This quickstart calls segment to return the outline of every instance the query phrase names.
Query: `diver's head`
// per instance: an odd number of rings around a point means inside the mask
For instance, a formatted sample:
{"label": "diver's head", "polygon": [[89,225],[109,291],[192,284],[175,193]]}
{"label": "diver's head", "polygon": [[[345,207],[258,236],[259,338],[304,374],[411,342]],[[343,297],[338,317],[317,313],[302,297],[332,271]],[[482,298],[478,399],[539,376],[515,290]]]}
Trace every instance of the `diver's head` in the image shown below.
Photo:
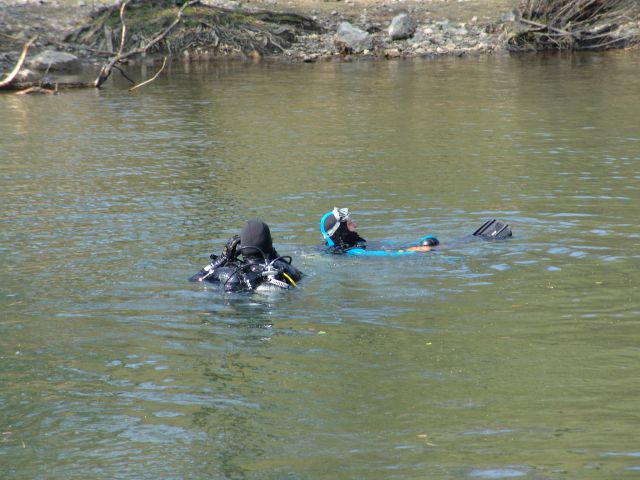
{"label": "diver's head", "polygon": [[331,246],[335,245],[344,246],[348,246],[363,240],[356,232],[357,228],[357,224],[350,217],[348,208],[341,208],[336,207],[331,211],[324,215],[321,225],[321,232],[327,243]]}
{"label": "diver's head", "polygon": [[262,258],[268,259],[273,256],[274,252],[270,230],[266,223],[259,219],[253,219],[246,222],[245,226],[242,228],[240,236],[240,252],[245,256],[256,256]]}

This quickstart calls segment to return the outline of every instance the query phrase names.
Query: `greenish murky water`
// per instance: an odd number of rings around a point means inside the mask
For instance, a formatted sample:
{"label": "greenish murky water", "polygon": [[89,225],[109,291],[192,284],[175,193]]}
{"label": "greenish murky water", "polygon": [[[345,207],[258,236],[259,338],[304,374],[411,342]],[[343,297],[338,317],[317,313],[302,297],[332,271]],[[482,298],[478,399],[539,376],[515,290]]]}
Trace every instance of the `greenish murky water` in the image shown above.
{"label": "greenish murky water", "polygon": [[[622,479],[640,476],[639,405],[640,219],[640,58],[631,53],[586,56],[450,59],[434,61],[284,65],[226,64],[178,68],[132,95],[118,78],[102,91],[70,91],[54,97],[0,95],[0,468],[2,479],[270,479]],[[277,249],[307,274],[299,290],[277,295],[231,296],[186,280],[249,218],[260,216],[270,224]],[[402,242],[434,233],[447,247],[436,253],[405,258],[339,258],[320,254],[318,220],[335,205],[350,207],[365,239]],[[516,237],[502,244],[458,241],[492,216],[509,221]]]}

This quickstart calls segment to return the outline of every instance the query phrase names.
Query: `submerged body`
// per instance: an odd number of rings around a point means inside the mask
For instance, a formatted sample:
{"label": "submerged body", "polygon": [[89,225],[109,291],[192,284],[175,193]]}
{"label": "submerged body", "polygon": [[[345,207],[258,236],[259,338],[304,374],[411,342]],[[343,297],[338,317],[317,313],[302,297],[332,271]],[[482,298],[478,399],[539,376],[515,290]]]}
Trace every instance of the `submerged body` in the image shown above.
{"label": "submerged body", "polygon": [[[399,256],[414,255],[418,253],[431,251],[441,243],[434,235],[428,235],[405,247],[394,249],[389,248],[377,249],[368,248],[367,241],[357,233],[357,225],[350,217],[348,208],[335,208],[331,211],[326,213],[320,220],[320,231],[324,239],[329,253],[336,254],[343,254],[355,256]],[[511,230],[506,223],[494,219],[487,221],[470,236],[487,240],[502,240],[512,236]]]}
{"label": "submerged body", "polygon": [[343,254],[357,256],[400,256],[413,255],[420,252],[427,252],[440,243],[433,235],[425,236],[416,242],[404,248],[395,249],[369,248],[367,240],[361,237],[357,232],[357,225],[350,216],[348,208],[339,208],[335,207],[332,211],[326,213],[320,220],[320,230],[322,234],[329,252],[335,254]]}

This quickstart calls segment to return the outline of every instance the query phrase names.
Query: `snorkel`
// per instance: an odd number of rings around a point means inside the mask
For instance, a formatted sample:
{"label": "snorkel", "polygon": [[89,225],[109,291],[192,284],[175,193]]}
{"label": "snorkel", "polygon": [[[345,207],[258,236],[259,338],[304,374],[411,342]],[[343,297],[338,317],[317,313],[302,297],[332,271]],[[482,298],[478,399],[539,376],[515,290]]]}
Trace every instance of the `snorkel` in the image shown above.
{"label": "snorkel", "polygon": [[333,212],[329,212],[324,215],[320,221],[320,231],[326,243],[329,247],[331,247],[335,246],[335,244],[329,235],[326,231],[324,227],[325,222],[328,217],[333,215]]}
{"label": "snorkel", "polygon": [[[331,211],[326,213],[320,220],[320,231],[328,247],[335,247],[336,245],[332,237],[338,230],[342,223],[346,223],[350,217],[348,208],[341,208],[336,207]],[[331,217],[335,218],[335,223],[327,231],[325,227],[326,221]]]}

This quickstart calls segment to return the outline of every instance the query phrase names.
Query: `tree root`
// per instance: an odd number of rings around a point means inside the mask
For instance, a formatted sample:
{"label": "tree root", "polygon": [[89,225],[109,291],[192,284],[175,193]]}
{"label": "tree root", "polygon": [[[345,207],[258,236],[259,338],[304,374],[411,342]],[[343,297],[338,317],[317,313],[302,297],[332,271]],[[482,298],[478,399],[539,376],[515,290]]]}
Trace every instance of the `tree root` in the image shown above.
{"label": "tree root", "polygon": [[[178,9],[176,0],[123,0],[118,5],[105,7],[94,14],[91,23],[80,28],[66,37],[63,42],[50,41],[62,47],[83,49],[101,57],[108,57],[93,82],[32,82],[16,83],[15,79],[24,62],[28,48],[34,43],[35,39],[29,41],[13,71],[0,82],[0,89],[11,90],[30,90],[34,92],[39,88],[46,90],[55,84],[55,89],[92,87],[101,88],[115,69],[128,79],[121,67],[136,57],[151,54],[186,54],[206,57],[233,54],[260,57],[285,51],[295,40],[297,33],[306,31],[322,32],[323,28],[311,18],[293,13],[282,13],[266,11],[233,10],[204,5],[197,0],[184,1]],[[165,57],[163,65],[154,77],[135,86],[132,91],[156,79],[168,61]]]}
{"label": "tree root", "polygon": [[37,37],[33,37],[27,41],[23,47],[21,54],[16,64],[13,69],[0,83],[0,89],[7,89],[12,83],[22,67],[26,57],[27,52],[30,47],[37,39]]}
{"label": "tree root", "polygon": [[624,31],[624,26],[638,20],[640,12],[636,0],[521,0],[516,21],[520,29],[508,41],[508,47],[512,50],[530,49],[537,50],[601,50],[625,47],[640,41],[640,32]]}
{"label": "tree root", "polygon": [[94,83],[95,88],[100,88],[103,83],[109,78],[112,70],[117,64],[121,63],[126,59],[133,56],[145,53],[155,45],[163,40],[180,21],[183,13],[185,9],[197,3],[199,0],[192,0],[183,4],[172,23],[166,28],[143,46],[124,52],[123,51],[126,40],[126,25],[124,19],[124,12],[129,0],[125,0],[121,5],[120,10],[120,19],[122,24],[120,37],[121,37],[118,53],[106,64],[102,67],[99,74]]}

